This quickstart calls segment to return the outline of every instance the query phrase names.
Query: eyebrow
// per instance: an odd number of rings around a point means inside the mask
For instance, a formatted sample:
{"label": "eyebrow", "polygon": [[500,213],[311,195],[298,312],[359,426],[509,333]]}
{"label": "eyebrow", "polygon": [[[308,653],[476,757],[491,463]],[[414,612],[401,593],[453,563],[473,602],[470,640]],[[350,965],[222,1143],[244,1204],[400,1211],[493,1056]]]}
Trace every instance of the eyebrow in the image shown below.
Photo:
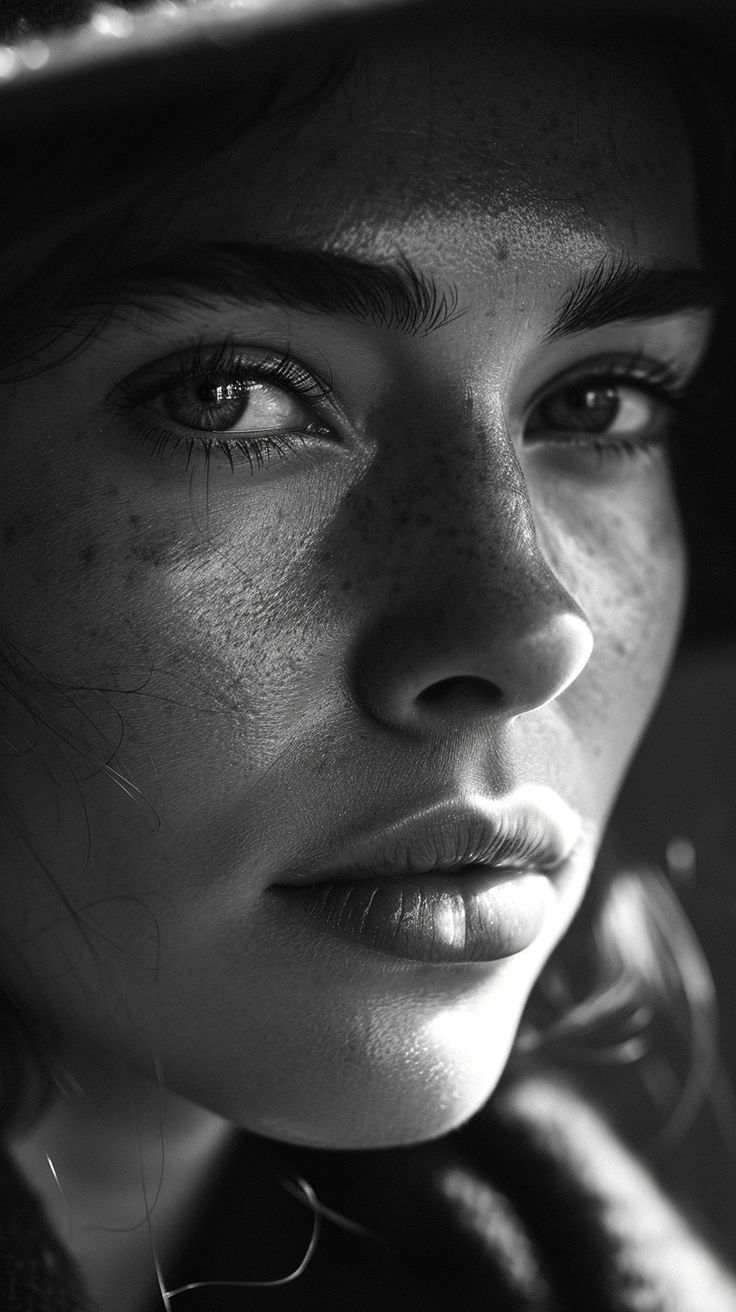
{"label": "eyebrow", "polygon": [[[342,254],[250,243],[197,244],[167,260],[126,267],[97,281],[82,299],[85,307],[134,307],[165,316],[177,300],[194,306],[216,295],[251,305],[275,304],[297,310],[347,316],[416,337],[427,336],[467,312],[460,307],[458,290],[452,282],[441,283],[416,268],[403,254],[390,264],[369,263]],[[545,337],[546,342],[622,320],[639,320],[716,307],[721,299],[712,279],[701,269],[680,267],[666,269],[646,268],[627,256],[614,261],[605,257],[591,269],[581,271],[576,285],[566,294]]]}
{"label": "eyebrow", "polygon": [[84,299],[86,305],[129,306],[166,314],[174,300],[191,304],[215,295],[250,305],[274,304],[297,310],[347,316],[413,336],[426,336],[458,316],[458,291],[451,282],[441,286],[434,278],[421,272],[403,255],[390,264],[370,264],[342,254],[255,244],[196,245],[173,260],[127,268],[96,284]]}
{"label": "eyebrow", "polygon": [[545,338],[548,343],[574,333],[591,330],[621,320],[642,320],[705,309],[716,309],[721,300],[714,283],[707,273],[697,268],[679,267],[662,269],[642,267],[637,261],[624,257],[616,261],[604,258],[592,269],[582,271],[576,284],[566,296]]}

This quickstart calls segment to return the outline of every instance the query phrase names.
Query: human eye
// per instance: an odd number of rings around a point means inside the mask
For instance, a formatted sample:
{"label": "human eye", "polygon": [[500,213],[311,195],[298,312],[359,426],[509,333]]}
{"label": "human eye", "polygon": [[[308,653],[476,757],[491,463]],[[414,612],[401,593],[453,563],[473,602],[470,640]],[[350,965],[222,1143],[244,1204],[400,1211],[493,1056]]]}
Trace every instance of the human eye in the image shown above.
{"label": "human eye", "polygon": [[687,388],[687,379],[675,364],[638,359],[622,361],[597,361],[589,362],[553,382],[532,403],[524,427],[524,439],[527,445],[549,444],[573,452],[588,453],[601,459],[650,455],[666,446],[675,430]]}
{"label": "human eye", "polygon": [[213,347],[201,346],[146,366],[116,385],[108,400],[113,409],[133,419],[133,432],[150,454],[169,459],[182,454],[188,469],[198,457],[208,461],[220,457],[234,470],[237,462],[244,462],[253,474],[275,456],[283,462],[307,443],[337,437],[325,414],[330,394],[329,384],[286,352],[237,347],[230,342]]}

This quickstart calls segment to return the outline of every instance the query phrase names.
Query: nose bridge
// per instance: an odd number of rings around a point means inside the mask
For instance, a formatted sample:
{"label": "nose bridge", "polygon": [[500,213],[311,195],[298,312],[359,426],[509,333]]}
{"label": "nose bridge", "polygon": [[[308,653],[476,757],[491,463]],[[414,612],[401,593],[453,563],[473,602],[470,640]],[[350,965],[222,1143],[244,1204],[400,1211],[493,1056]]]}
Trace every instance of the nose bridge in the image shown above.
{"label": "nose bridge", "polygon": [[369,536],[377,549],[371,563],[371,574],[376,583],[383,577],[388,599],[393,592],[405,601],[407,593],[415,599],[427,592],[436,608],[442,601],[452,608],[489,604],[518,607],[548,591],[559,593],[561,586],[540,548],[534,514],[522,468],[509,438],[496,424],[492,434],[476,425],[454,433],[452,442],[426,442],[420,457],[406,449],[396,463],[383,465],[380,475],[382,485],[364,489],[372,508]]}

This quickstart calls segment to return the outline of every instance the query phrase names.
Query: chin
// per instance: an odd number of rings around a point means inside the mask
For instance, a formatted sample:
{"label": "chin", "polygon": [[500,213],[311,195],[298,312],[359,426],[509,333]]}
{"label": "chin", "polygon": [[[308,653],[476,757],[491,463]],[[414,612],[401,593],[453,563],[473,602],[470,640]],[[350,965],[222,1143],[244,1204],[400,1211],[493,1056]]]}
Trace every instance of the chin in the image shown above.
{"label": "chin", "polygon": [[423,1089],[401,1087],[391,1096],[390,1092],[372,1089],[354,1097],[337,1095],[328,1106],[314,1107],[312,1116],[303,1105],[293,1119],[288,1113],[265,1118],[258,1127],[258,1132],[282,1142],[314,1148],[341,1150],[381,1149],[426,1142],[439,1138],[462,1125],[482,1107],[493,1092],[505,1066],[505,1061],[499,1061],[497,1070],[477,1072],[469,1079],[455,1080],[450,1077],[443,1079],[438,1075]]}
{"label": "chin", "polygon": [[408,1039],[404,1030],[403,1041],[363,1055],[331,1073],[327,1081],[320,1075],[313,1081],[303,1077],[297,1097],[272,1104],[272,1110],[258,1118],[258,1124],[239,1118],[242,1125],[273,1139],[302,1146],[338,1150],[382,1149],[437,1139],[464,1123],[483,1106],[495,1089],[507,1063],[519,1019],[508,1010],[499,1026],[486,1013],[480,1018],[473,1008],[452,1008],[429,1021]]}

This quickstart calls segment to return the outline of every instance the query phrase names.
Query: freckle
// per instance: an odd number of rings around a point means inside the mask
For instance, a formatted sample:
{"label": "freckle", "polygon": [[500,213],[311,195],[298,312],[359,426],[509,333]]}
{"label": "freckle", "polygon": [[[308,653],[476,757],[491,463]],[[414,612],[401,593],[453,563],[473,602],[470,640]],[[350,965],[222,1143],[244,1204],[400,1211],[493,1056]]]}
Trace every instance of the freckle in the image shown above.
{"label": "freckle", "polygon": [[348,592],[352,590],[353,585],[350,581],[346,580],[341,583],[341,590],[344,592]]}
{"label": "freckle", "polygon": [[141,545],[131,545],[130,550],[130,554],[146,565],[150,565],[157,568],[161,566],[162,562],[161,552],[155,544],[144,541]]}
{"label": "freckle", "polygon": [[129,524],[136,527],[140,522],[140,516],[136,514],[131,514],[129,517]]}
{"label": "freckle", "polygon": [[498,261],[501,262],[505,261],[508,257],[508,243],[504,238],[499,238],[494,242],[493,247],[495,255]]}

